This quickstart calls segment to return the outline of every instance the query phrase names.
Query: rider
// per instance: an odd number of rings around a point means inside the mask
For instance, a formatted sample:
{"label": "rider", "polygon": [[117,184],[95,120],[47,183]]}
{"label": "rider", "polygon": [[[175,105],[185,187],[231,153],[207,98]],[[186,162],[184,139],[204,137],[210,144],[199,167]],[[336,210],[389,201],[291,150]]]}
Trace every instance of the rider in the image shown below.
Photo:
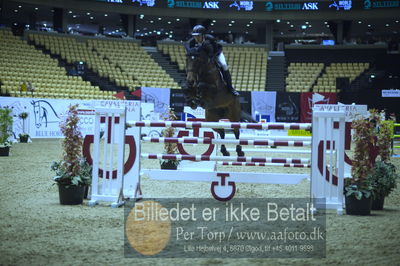
{"label": "rider", "polygon": [[215,38],[211,34],[206,34],[206,30],[204,26],[200,25],[196,25],[192,30],[192,34],[193,38],[188,41],[189,47],[193,52],[193,48],[196,52],[200,49],[204,49],[210,57],[216,57],[218,66],[220,67],[224,79],[227,85],[229,91],[235,96],[239,96],[239,93],[235,89],[232,84],[232,80],[225,57],[222,51],[222,46],[216,42]]}

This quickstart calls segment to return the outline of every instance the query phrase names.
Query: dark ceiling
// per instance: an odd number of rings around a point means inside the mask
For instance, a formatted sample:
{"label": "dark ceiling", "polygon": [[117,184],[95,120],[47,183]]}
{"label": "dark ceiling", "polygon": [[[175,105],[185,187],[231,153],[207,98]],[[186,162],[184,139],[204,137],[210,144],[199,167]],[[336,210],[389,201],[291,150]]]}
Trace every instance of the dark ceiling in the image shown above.
{"label": "dark ceiling", "polygon": [[[66,12],[66,19],[69,29],[73,29],[85,32],[97,32],[100,26],[105,28],[104,34],[118,34],[124,31],[121,15],[117,13],[109,12],[97,12],[88,10],[76,9],[68,9]],[[52,27],[54,11],[52,7],[11,1],[3,1],[1,13],[1,24],[9,26],[15,23],[31,24],[32,20],[42,27]],[[135,32],[136,36],[160,35],[173,38],[187,34],[190,30],[190,23],[188,18],[164,17],[138,14],[136,17],[136,23]],[[326,35],[330,35],[329,24],[326,20],[296,20],[290,21],[283,19],[273,21],[273,32],[275,37],[283,38],[292,37],[300,38]],[[400,14],[399,18],[355,20],[351,22],[351,35],[355,38],[367,35],[388,36],[399,36],[400,30]],[[252,36],[259,34],[259,30],[265,26],[265,20],[233,19],[211,19],[207,21],[210,25],[209,29],[211,33],[218,34],[227,33],[231,32],[237,35]],[[201,22],[205,19],[197,21]]]}

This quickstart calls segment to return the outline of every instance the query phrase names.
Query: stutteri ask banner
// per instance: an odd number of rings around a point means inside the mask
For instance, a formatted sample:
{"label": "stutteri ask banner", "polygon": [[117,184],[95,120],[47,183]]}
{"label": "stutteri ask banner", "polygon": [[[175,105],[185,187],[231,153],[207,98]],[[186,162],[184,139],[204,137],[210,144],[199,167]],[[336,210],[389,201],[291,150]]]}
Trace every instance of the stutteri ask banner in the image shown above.
{"label": "stutteri ask banner", "polygon": [[301,105],[300,120],[301,123],[311,123],[312,121],[312,109],[315,103],[316,104],[336,104],[337,100],[337,96],[336,93],[317,93],[308,92],[304,93],[301,93],[300,100]]}

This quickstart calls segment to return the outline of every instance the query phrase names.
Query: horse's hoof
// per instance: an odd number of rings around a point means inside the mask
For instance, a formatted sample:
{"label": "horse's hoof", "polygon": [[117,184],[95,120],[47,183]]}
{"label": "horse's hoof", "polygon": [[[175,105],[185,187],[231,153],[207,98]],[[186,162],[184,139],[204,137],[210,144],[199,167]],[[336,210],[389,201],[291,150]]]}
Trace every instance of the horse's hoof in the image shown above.
{"label": "horse's hoof", "polygon": [[242,151],[238,152],[237,151],[237,155],[240,157],[246,156],[244,155],[246,154]]}
{"label": "horse's hoof", "polygon": [[221,151],[224,157],[225,156],[230,156],[230,153],[227,151]]}

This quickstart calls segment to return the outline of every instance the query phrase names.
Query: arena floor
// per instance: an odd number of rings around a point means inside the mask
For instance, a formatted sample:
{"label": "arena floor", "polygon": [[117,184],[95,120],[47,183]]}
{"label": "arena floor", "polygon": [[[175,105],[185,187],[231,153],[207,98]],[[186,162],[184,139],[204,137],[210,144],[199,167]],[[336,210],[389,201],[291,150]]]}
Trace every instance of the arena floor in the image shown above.
{"label": "arena floor", "polygon": [[[211,259],[138,259],[124,258],[124,221],[123,208],[113,209],[104,204],[92,208],[85,205],[73,206],[63,206],[59,204],[57,186],[52,183],[53,174],[50,170],[51,161],[60,159],[62,152],[60,140],[36,139],[31,143],[14,145],[11,150],[12,155],[8,157],[0,157],[0,265],[74,265],[78,264],[99,265],[125,265],[129,264],[152,265],[222,264],[237,265],[350,265],[358,264],[367,265],[399,265],[400,255],[398,250],[400,233],[400,192],[399,188],[386,199],[384,211],[373,211],[371,216],[338,216],[334,211],[327,213],[327,255],[325,259],[231,259],[227,258]],[[142,189],[145,197],[210,197],[210,184],[194,182],[162,182],[142,178]],[[291,197],[309,197],[309,181],[306,180],[297,185],[268,185],[238,184],[236,197],[264,198]],[[267,169],[276,172],[297,172],[306,173],[308,169],[280,168]],[[225,167],[239,171],[266,171],[261,167]],[[158,168],[158,161],[147,160],[143,162],[143,168]],[[162,147],[152,148],[146,144],[141,152],[161,152]],[[393,158],[392,162],[400,169],[400,158]],[[277,158],[280,154],[274,154]]]}

